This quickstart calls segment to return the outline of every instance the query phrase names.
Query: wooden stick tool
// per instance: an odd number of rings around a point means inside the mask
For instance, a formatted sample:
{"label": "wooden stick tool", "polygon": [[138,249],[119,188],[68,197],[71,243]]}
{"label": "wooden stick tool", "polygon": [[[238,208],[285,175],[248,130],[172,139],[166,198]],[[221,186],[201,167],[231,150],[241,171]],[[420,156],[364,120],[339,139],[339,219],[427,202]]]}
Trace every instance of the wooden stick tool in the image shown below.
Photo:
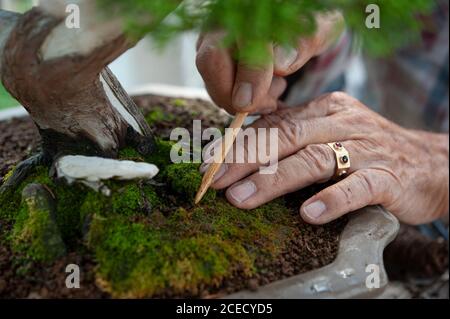
{"label": "wooden stick tool", "polygon": [[237,135],[243,124],[248,114],[249,113],[244,112],[242,113],[237,113],[233,121],[230,126],[230,130],[226,130],[224,141],[221,146],[222,151],[219,158],[214,160],[214,162],[210,164],[207,171],[204,175],[200,186],[195,198],[195,204],[199,203],[202,198],[207,191],[214,180],[215,175],[219,170],[235,140]]}

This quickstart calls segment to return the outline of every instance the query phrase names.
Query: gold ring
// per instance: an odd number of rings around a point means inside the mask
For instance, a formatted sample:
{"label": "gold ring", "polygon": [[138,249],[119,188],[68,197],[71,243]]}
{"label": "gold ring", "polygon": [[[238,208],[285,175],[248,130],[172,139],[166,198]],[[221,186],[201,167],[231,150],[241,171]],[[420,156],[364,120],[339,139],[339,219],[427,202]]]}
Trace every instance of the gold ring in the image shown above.
{"label": "gold ring", "polygon": [[342,143],[338,142],[334,142],[332,143],[327,143],[328,146],[332,149],[335,154],[336,160],[336,170],[334,178],[340,178],[347,174],[349,172],[350,168],[350,157],[348,152],[342,144]]}

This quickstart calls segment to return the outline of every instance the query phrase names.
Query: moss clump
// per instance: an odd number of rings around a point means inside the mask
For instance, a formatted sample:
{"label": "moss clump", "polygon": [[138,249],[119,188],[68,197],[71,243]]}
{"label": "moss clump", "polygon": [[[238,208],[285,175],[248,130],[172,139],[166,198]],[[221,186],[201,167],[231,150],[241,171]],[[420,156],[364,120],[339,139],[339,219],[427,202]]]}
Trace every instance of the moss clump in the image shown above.
{"label": "moss clump", "polygon": [[256,259],[262,255],[276,258],[290,237],[295,236],[294,217],[281,201],[266,205],[261,209],[243,211],[230,205],[222,198],[217,198],[214,207],[206,205],[187,209],[180,207],[161,222],[159,214],[152,213],[147,223],[133,222],[124,215],[114,215],[107,218],[95,215],[88,236],[88,244],[94,251],[99,264],[98,271],[105,289],[117,297],[145,297],[163,294],[167,288],[174,293],[184,293],[198,295],[200,286],[219,287],[224,279],[238,272],[242,275],[250,277],[257,272]]}
{"label": "moss clump", "polygon": [[157,138],[155,142],[156,146],[154,152],[145,159],[147,162],[155,164],[161,170],[156,177],[157,179],[161,179],[165,176],[164,171],[165,167],[171,164],[170,156],[170,152],[175,142],[162,140]]}
{"label": "moss clump", "polygon": [[110,200],[111,204],[111,209],[113,213],[128,216],[133,216],[139,214],[146,213],[150,211],[160,203],[159,198],[151,185],[139,185],[136,183],[131,183],[117,189],[112,195]]}
{"label": "moss clump", "polygon": [[145,117],[146,121],[151,125],[162,121],[172,121],[176,118],[171,114],[169,113],[165,113],[159,106],[153,108],[151,112],[148,113]]}
{"label": "moss clump", "polygon": [[112,197],[111,204],[113,212],[124,215],[131,216],[135,214],[140,210],[141,204],[141,193],[138,186],[133,184],[118,190]]}
{"label": "moss clump", "polygon": [[124,148],[119,151],[118,158],[122,160],[127,160],[139,162],[144,162],[145,160],[142,156],[138,151],[131,147],[128,147]]}
{"label": "moss clump", "polygon": [[[0,219],[9,222],[13,222],[17,216],[20,208],[21,202],[21,197],[22,192],[26,185],[32,182],[38,183],[46,185],[51,182],[48,176],[48,168],[40,166],[35,168],[35,169],[25,181],[20,184],[17,188],[13,189],[9,188],[2,194],[0,194]],[[14,170],[15,169],[11,169],[7,174],[7,176],[11,176]]]}
{"label": "moss clump", "polygon": [[3,183],[7,182],[7,180],[11,177],[14,172],[14,168],[16,167],[12,167],[6,174],[3,178],[2,181]]}
{"label": "moss clump", "polygon": [[[200,185],[201,185],[202,177],[199,172],[199,164],[191,163],[178,163],[170,165],[166,168],[167,174],[167,180],[171,187],[173,191],[180,195],[184,196],[186,200],[193,204],[195,195]],[[204,203],[210,202],[214,200],[216,196],[216,191],[212,189],[208,190],[203,199]]]}
{"label": "moss clump", "polygon": [[177,106],[178,107],[185,107],[187,103],[186,104],[186,100],[182,99],[173,99],[172,101],[173,105]]}
{"label": "moss clump", "polygon": [[27,258],[36,261],[50,262],[65,254],[66,249],[54,216],[54,207],[47,191],[39,184],[30,184],[23,190],[24,199],[12,232],[12,247],[14,251],[24,254]]}

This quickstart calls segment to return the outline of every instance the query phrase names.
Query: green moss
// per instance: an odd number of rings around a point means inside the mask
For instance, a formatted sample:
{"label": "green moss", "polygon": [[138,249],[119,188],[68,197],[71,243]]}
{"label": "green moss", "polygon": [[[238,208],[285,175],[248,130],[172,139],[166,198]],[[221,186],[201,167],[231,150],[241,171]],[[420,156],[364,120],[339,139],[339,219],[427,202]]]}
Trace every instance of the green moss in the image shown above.
{"label": "green moss", "polygon": [[85,197],[83,202],[80,207],[79,219],[79,223],[80,227],[83,227],[87,220],[89,218],[96,214],[99,215],[105,215],[109,213],[108,205],[108,201],[106,197],[100,193],[94,192],[89,192]]}
{"label": "green moss", "polygon": [[[65,254],[65,246],[60,234],[59,229],[53,215],[52,205],[48,197],[39,189],[34,189],[30,195],[25,198],[20,208],[12,234],[13,250],[23,254],[28,258],[37,261],[50,262]],[[27,190],[37,185],[31,183]]]}
{"label": "green moss", "polygon": [[164,230],[139,223],[132,223],[121,217],[105,219],[94,219],[91,228],[89,239],[89,244],[96,251],[96,256],[99,261],[99,272],[107,289],[115,296],[127,297],[142,297],[160,293],[168,286],[176,292],[194,291],[202,284],[218,286],[225,277],[238,270],[250,273],[252,269],[252,259],[241,245],[221,238],[217,235],[205,234],[180,238],[174,233],[168,233]]}
{"label": "green moss", "polygon": [[[48,168],[40,166],[35,168],[35,169],[26,180],[19,185],[16,189],[10,189],[6,190],[3,194],[0,194],[0,219],[10,222],[13,222],[19,213],[21,201],[21,195],[22,191],[26,185],[32,182],[40,183],[46,185],[50,182],[50,178],[48,176]],[[8,173],[9,177],[13,172],[12,168]]]}
{"label": "green moss", "polygon": [[[222,198],[218,198],[213,206],[204,205],[188,209],[180,207],[165,218],[163,224],[151,222],[155,218],[154,213],[150,216],[150,223],[132,222],[125,216],[115,215],[108,218],[96,216],[91,226],[88,238],[89,245],[94,251],[99,264],[98,271],[105,289],[117,297],[145,297],[161,294],[168,288],[173,292],[196,294],[200,286],[219,287],[224,279],[238,271],[245,276],[251,277],[257,270],[255,263],[256,257],[262,255],[275,257],[281,251],[287,241],[295,235],[293,226],[295,217],[286,207],[281,208],[281,203],[267,204],[260,209],[245,211],[233,207]],[[277,214],[272,213],[275,208]]]}
{"label": "green moss", "polygon": [[2,181],[4,183],[11,177],[14,172],[15,167],[12,167],[3,178]]}
{"label": "green moss", "polygon": [[155,124],[155,123],[163,121],[172,121],[176,118],[172,115],[174,114],[165,113],[162,109],[162,108],[157,106],[152,109],[145,117],[146,120],[149,125]]}
{"label": "green moss", "polygon": [[173,99],[172,101],[173,105],[177,106],[178,107],[182,107],[186,106],[186,100],[182,99]]}
{"label": "green moss", "polygon": [[86,190],[85,187],[78,185],[69,186],[65,185],[57,185],[59,186],[54,185],[49,185],[55,194],[57,206],[56,220],[65,241],[71,246],[75,244],[81,236],[80,221],[80,206],[84,201],[87,194],[92,190]]}
{"label": "green moss", "polygon": [[164,169],[167,165],[171,164],[170,156],[170,152],[174,143],[171,141],[165,141],[160,139],[156,139],[155,144],[155,151],[150,155],[145,158],[147,162],[155,164],[160,170],[156,178],[165,177]]}
{"label": "green moss", "polygon": [[51,191],[56,204],[55,217],[56,223],[61,233],[63,239],[70,247],[80,239],[80,207],[83,203],[86,196],[92,192],[84,187],[79,185],[67,185],[63,183],[55,183],[49,176],[47,167],[41,166],[37,166],[34,170],[15,190],[9,190],[4,194],[0,196],[0,219],[6,220],[14,223],[20,214],[21,210],[22,192],[25,187],[31,183],[38,183],[44,185]]}
{"label": "green moss", "polygon": [[[167,179],[171,186],[174,192],[185,197],[185,199],[192,203],[194,202],[195,195],[201,184],[202,178],[201,174],[199,172],[199,164],[191,163],[178,163],[170,165],[166,168],[167,174]],[[210,188],[205,195],[202,200],[205,203],[211,202],[215,199],[216,195],[216,191]]]}
{"label": "green moss", "polygon": [[141,154],[131,147],[127,147],[125,148],[124,148],[119,151],[118,158],[122,160],[129,160],[138,162],[142,162],[145,161]]}
{"label": "green moss", "polygon": [[15,217],[18,213],[18,208],[19,210],[18,204],[20,201],[21,196],[18,193],[13,190],[8,190],[2,194],[0,194],[0,220],[2,220],[8,222],[14,221]]}
{"label": "green moss", "polygon": [[122,188],[115,192],[112,196],[111,204],[113,212],[119,214],[129,216],[135,215],[136,213],[140,211],[142,198],[141,192],[139,188],[136,184],[131,184]]}
{"label": "green moss", "polygon": [[156,192],[154,187],[150,185],[144,185],[141,187],[142,197],[143,195],[148,202],[149,202],[152,207],[152,209],[156,208],[163,204],[161,200],[161,199]]}

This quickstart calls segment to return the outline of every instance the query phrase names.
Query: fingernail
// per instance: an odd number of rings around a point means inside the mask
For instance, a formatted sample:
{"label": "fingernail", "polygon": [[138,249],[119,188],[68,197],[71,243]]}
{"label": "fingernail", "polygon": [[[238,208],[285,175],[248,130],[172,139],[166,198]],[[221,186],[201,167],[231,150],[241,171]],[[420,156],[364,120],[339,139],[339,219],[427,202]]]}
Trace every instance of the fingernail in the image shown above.
{"label": "fingernail", "polygon": [[241,203],[246,200],[250,197],[255,193],[256,193],[256,185],[251,181],[247,181],[239,185],[235,186],[230,189],[229,194],[236,202]]}
{"label": "fingernail", "polygon": [[326,206],[322,201],[318,200],[306,206],[303,210],[305,215],[312,219],[316,219],[320,217],[325,211],[326,210]]}
{"label": "fingernail", "polygon": [[238,85],[237,89],[234,94],[233,99],[233,106],[239,108],[243,108],[251,104],[252,100],[252,87],[251,83],[243,82]]}
{"label": "fingernail", "polygon": [[214,175],[214,179],[213,181],[215,182],[223,176],[228,169],[228,168],[227,164],[223,163],[220,167],[215,176]]}
{"label": "fingernail", "polygon": [[204,174],[207,170],[210,164],[210,163],[203,162],[200,166],[199,168],[199,172],[202,174]]}
{"label": "fingernail", "polygon": [[274,52],[274,64],[276,69],[286,70],[296,61],[298,56],[298,52],[297,50],[293,48],[288,48],[276,46]]}

